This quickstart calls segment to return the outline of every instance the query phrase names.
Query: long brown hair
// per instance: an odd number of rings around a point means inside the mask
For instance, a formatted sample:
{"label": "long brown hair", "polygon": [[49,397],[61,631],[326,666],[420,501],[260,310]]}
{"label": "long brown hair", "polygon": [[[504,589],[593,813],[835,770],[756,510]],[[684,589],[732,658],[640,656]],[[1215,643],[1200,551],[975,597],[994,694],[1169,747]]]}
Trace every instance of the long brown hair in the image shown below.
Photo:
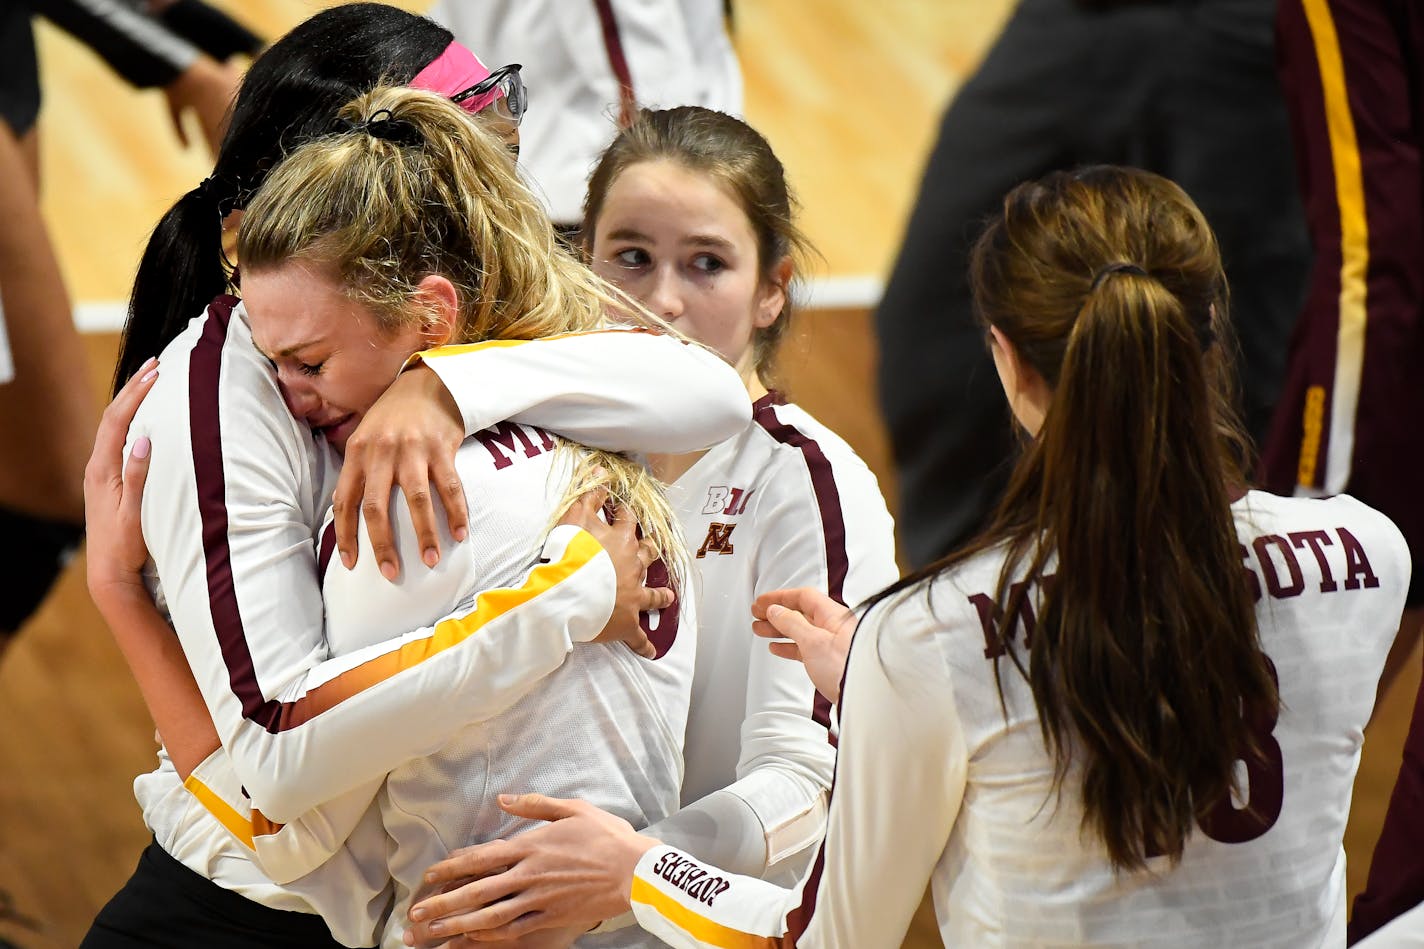
{"label": "long brown hair", "polygon": [[[815,250],[794,222],[796,203],[782,164],[765,138],[747,123],[728,114],[696,105],[662,110],[640,110],[635,121],[621,131],[604,152],[590,177],[585,198],[582,238],[586,250],[592,251],[596,227],[608,191],[623,171],[642,162],[669,161],[714,180],[732,196],[746,216],[757,241],[758,261],[763,286],[778,283],[777,268],[788,258],[793,261],[793,270],[799,270]],[[784,285],[785,301],[773,324],[756,330],[753,337],[753,362],[758,373],[765,381],[774,378],[776,353],[791,324],[793,311],[792,288]]]}
{"label": "long brown hair", "polygon": [[1275,710],[1280,700],[1258,637],[1254,608],[1230,506],[1233,492],[1243,487],[1247,445],[1235,418],[1224,275],[1216,240],[1200,211],[1178,186],[1149,172],[1102,166],[1050,175],[1012,190],[973,248],[969,275],[979,318],[1001,332],[1053,393],[1040,432],[1025,447],[990,524],[972,543],[897,586],[944,571],[1000,544],[1008,551],[996,592],[996,605],[1012,618],[1035,587],[1043,601],[1029,646],[1005,642],[1008,657],[1029,680],[1045,741],[1055,758],[1056,787],[1079,758],[1084,825],[1102,840],[1114,866],[1134,870],[1155,854],[1179,859],[1194,823],[1235,788],[1234,762],[1256,753],[1241,709]]}

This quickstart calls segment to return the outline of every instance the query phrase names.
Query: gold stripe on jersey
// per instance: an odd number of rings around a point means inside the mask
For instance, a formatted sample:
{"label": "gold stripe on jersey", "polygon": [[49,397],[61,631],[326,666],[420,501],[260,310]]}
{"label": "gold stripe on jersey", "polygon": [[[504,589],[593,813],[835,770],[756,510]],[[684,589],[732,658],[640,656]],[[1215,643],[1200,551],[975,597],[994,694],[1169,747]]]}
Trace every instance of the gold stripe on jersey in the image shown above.
{"label": "gold stripe on jersey", "polygon": [[629,901],[649,906],[665,920],[683,930],[699,942],[725,949],[781,949],[783,941],[777,938],[752,934],[733,929],[706,918],[635,875]]}
{"label": "gold stripe on jersey", "polygon": [[[1367,313],[1366,303],[1369,256],[1369,234],[1361,160],[1338,37],[1328,0],[1301,0],[1318,61],[1340,219],[1341,251],[1339,310],[1336,357],[1324,478],[1302,486],[1312,489],[1317,482],[1326,494],[1343,493],[1350,475],[1356,417],[1363,367]],[[1301,458],[1300,471],[1314,473],[1315,462]],[[1302,445],[1302,454],[1311,447],[1308,436]]]}
{"label": "gold stripe on jersey", "polygon": [[251,850],[255,850],[254,837],[276,834],[285,826],[270,821],[258,811],[252,811],[251,819],[245,818],[219,795],[213,791],[194,775],[190,775],[184,782],[184,787],[202,804],[204,808],[238,840]]}
{"label": "gold stripe on jersey", "polygon": [[446,345],[433,349],[415,353],[408,358],[403,369],[411,367],[426,359],[461,355],[486,350],[510,348],[521,346],[531,342],[547,342],[603,334],[611,332],[635,332],[661,334],[660,330],[650,327],[628,326],[615,329],[599,329],[565,333],[542,337],[538,340],[508,339],[494,339],[471,343]]}
{"label": "gold stripe on jersey", "polygon": [[[558,560],[536,566],[518,589],[497,589],[480,594],[472,611],[437,622],[430,635],[408,643],[391,652],[385,653],[355,667],[316,688],[293,705],[292,717],[298,724],[331,709],[348,698],[373,687],[456,646],[498,618],[535,599],[572,577],[604,552],[601,544],[588,532],[580,529],[572,536]],[[183,784],[206,809],[249,849],[254,849],[254,837],[278,833],[284,825],[272,822],[255,809],[245,819],[233,806],[191,774]]]}
{"label": "gold stripe on jersey", "polygon": [[439,621],[429,636],[406,643],[397,649],[380,655],[313,689],[290,707],[287,727],[291,728],[322,714],[340,703],[456,646],[494,620],[554,588],[586,566],[603,551],[598,541],[581,529],[570,540],[559,560],[535,567],[521,588],[493,590],[480,594],[473,612]]}

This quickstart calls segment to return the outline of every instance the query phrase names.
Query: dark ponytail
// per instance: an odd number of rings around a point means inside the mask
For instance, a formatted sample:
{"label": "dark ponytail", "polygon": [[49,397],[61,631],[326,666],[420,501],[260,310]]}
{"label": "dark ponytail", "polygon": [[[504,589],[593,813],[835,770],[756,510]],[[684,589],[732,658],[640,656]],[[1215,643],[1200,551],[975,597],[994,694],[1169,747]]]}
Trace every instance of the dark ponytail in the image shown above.
{"label": "dark ponytail", "polygon": [[222,259],[222,222],[216,204],[197,187],[179,199],[161,219],[149,239],[138,268],[130,300],[128,317],[121,339],[114,381],[115,393],[149,356],[158,354],[207,303],[227,289],[228,275]]}
{"label": "dark ponytail", "polygon": [[229,274],[224,262],[222,220],[229,211],[243,208],[271,168],[300,143],[332,130],[337,113],[348,101],[384,82],[406,84],[453,40],[449,31],[428,19],[382,3],[350,3],[323,10],[292,29],[255,60],[244,77],[211,177],[182,197],[159,222],[143,254],[135,280],[114,377],[115,392],[150,355],[157,355],[210,300],[228,289]]}
{"label": "dark ponytail", "polygon": [[980,317],[999,331],[1052,391],[1041,429],[1023,453],[989,529],[974,542],[917,576],[932,575],[1002,543],[1008,552],[995,599],[1006,616],[1014,616],[1035,587],[1043,602],[1027,651],[1008,640],[1007,656],[1028,679],[1059,784],[1078,763],[1084,824],[1102,841],[1114,866],[1133,870],[1157,854],[1179,859],[1192,828],[1234,789],[1236,761],[1258,753],[1240,710],[1273,711],[1280,704],[1268,660],[1260,649],[1252,597],[1229,504],[1244,484],[1245,442],[1235,421],[1225,321],[1226,291],[1216,240],[1195,205],[1176,185],[1146,172],[1102,167],[1055,175],[1015,188],[974,247],[970,277]]}

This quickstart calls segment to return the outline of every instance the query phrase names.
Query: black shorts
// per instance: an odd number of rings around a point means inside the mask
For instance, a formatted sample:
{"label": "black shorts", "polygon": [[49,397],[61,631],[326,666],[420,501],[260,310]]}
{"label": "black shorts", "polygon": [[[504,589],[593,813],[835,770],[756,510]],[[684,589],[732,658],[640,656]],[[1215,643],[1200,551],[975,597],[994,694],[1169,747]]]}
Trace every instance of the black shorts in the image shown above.
{"label": "black shorts", "polygon": [[154,842],[145,849],[132,876],[98,914],[79,949],[134,949],[154,947],[221,949],[342,949],[319,915],[273,909],[225,889],[184,866]]}
{"label": "black shorts", "polygon": [[13,548],[27,552],[10,571],[4,586],[0,588],[0,650],[8,638],[19,631],[43,602],[84,538],[84,524],[73,524],[28,514],[0,505],[0,533]]}
{"label": "black shorts", "polygon": [[0,3],[0,118],[6,122],[17,137],[21,137],[35,125],[40,106],[40,91],[37,59],[30,11],[25,4],[12,2]]}

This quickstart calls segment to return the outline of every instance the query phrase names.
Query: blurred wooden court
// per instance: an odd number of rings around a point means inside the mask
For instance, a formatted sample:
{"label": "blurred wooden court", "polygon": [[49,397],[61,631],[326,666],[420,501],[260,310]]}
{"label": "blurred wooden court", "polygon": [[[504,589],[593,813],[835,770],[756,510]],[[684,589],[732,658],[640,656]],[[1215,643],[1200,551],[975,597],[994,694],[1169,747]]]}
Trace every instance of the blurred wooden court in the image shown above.
{"label": "blurred wooden court", "polygon": [[[741,0],[736,5],[736,40],[746,78],[748,119],[768,136],[783,159],[804,206],[803,225],[825,258],[823,274],[855,287],[873,287],[888,271],[943,104],[991,41],[1010,5],[1009,0],[822,0],[811,17],[797,0]],[[147,837],[129,787],[132,777],[153,765],[152,723],[85,588],[81,553],[0,665],[0,862],[0,935],[28,949],[75,946],[97,909],[127,877]],[[88,51],[48,26],[40,27],[45,102],[41,123],[46,214],[72,296],[80,308],[123,300],[147,232],[172,200],[206,175],[211,159],[201,147],[179,147],[159,93],[137,93],[122,84]],[[786,361],[790,388],[802,404],[846,437],[876,470],[894,511],[894,478],[874,398],[875,347],[867,301],[852,294],[836,306],[806,311]],[[1394,775],[1420,674],[1417,655],[1369,730],[1347,842],[1351,894],[1361,887]],[[272,37],[324,5],[310,0],[225,0],[221,5]],[[102,326],[86,335],[94,397],[107,390],[118,337]],[[939,943],[924,909],[906,945],[922,949]]]}

